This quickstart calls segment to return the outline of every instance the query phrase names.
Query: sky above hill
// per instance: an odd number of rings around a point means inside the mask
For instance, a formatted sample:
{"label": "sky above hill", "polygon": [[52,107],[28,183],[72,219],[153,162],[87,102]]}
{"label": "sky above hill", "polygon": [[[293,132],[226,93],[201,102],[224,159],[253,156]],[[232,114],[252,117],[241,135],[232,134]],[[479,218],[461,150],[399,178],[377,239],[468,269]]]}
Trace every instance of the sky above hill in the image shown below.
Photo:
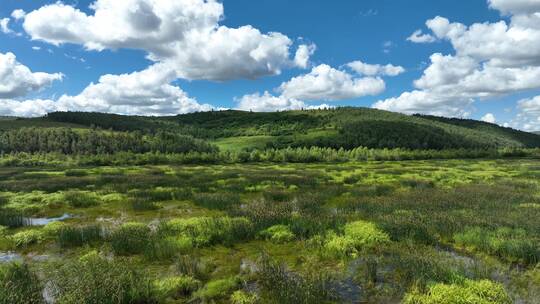
{"label": "sky above hill", "polygon": [[364,106],[411,114],[418,113],[479,119],[525,130],[540,130],[540,0],[480,0],[458,1],[430,0],[367,0],[361,1],[291,0],[104,0],[80,1],[1,0],[0,9],[0,115],[21,116],[38,116],[53,111],[93,111],[142,115],[166,115],[228,108],[263,111],[340,106]]}

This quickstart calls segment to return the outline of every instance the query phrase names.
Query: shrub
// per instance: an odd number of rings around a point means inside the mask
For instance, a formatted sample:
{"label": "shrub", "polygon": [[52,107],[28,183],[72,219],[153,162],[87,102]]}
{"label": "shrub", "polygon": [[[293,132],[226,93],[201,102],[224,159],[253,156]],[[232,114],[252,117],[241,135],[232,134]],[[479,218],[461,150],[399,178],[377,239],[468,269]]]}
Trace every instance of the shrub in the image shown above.
{"label": "shrub", "polygon": [[469,280],[465,280],[463,284],[436,284],[430,287],[428,292],[424,294],[415,291],[406,295],[403,302],[405,304],[480,304],[510,304],[512,301],[505,291],[502,285],[488,280],[475,281]]}
{"label": "shrub", "polygon": [[17,247],[27,247],[27,246],[40,243],[44,238],[44,236],[42,232],[38,230],[25,230],[27,231],[22,231],[17,233],[12,236],[11,237],[12,240]]}
{"label": "shrub", "polygon": [[79,191],[70,191],[65,193],[64,194],[64,199],[71,207],[76,208],[86,208],[95,206],[99,204],[99,200],[98,196],[92,193],[83,192]]}
{"label": "shrub", "polygon": [[99,225],[91,225],[78,227],[70,226],[66,225],[59,229],[57,236],[57,241],[61,248],[71,247],[75,247],[94,243],[99,241],[103,239],[103,228]]}
{"label": "shrub", "polygon": [[149,274],[142,270],[132,263],[121,259],[117,259],[109,260],[98,255],[97,252],[91,252],[78,260],[68,262],[64,261],[60,264],[53,264],[51,269],[48,273],[52,291],[57,303],[68,304],[93,304],[97,303],[110,304],[153,303],[157,303],[153,283],[149,278]]}
{"label": "shrub", "polygon": [[30,270],[27,264],[10,263],[6,265],[0,265],[0,304],[45,304],[42,294],[43,287],[36,274]]}
{"label": "shrub", "polygon": [[255,294],[249,293],[243,292],[245,291],[238,290],[233,293],[230,300],[232,304],[253,304],[257,303],[257,297]]}
{"label": "shrub", "polygon": [[282,243],[289,242],[295,239],[295,236],[288,226],[284,225],[277,225],[273,226],[268,228],[269,229],[264,230],[259,233],[262,238],[269,240],[275,243]]}
{"label": "shrub", "polygon": [[189,296],[200,287],[201,284],[200,281],[188,276],[177,276],[161,279],[154,282],[156,292],[159,297],[163,299],[171,298],[176,299],[184,297]]}
{"label": "shrub", "polygon": [[343,235],[338,235],[332,232],[328,234],[323,242],[325,253],[335,256],[339,256],[343,257],[348,256],[356,256],[360,250],[372,249],[379,245],[389,242],[390,240],[389,236],[378,228],[375,224],[363,221],[356,221],[345,225]]}
{"label": "shrub", "polygon": [[194,299],[197,299],[206,302],[217,299],[224,298],[231,294],[233,291],[239,287],[239,282],[238,278],[234,277],[222,279],[208,282],[205,286],[194,293]]}
{"label": "shrub", "polygon": [[118,255],[127,255],[143,253],[149,241],[151,232],[150,228],[146,225],[141,223],[126,223],[121,226],[111,234],[111,242],[112,248],[114,253]]}

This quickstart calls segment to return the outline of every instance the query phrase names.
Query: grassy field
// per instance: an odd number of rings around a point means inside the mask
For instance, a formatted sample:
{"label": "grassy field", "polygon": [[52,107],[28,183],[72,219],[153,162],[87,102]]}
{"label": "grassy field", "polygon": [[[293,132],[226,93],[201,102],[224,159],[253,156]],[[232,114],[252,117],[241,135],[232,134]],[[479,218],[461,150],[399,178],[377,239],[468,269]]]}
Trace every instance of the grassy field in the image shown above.
{"label": "grassy field", "polygon": [[[460,160],[344,163],[336,164],[253,164],[190,166],[134,166],[69,168],[45,167],[1,167],[0,173],[0,303],[44,303],[44,298],[60,303],[421,303],[540,303],[540,162],[530,159]],[[234,142],[221,142],[223,146],[235,147]]]}

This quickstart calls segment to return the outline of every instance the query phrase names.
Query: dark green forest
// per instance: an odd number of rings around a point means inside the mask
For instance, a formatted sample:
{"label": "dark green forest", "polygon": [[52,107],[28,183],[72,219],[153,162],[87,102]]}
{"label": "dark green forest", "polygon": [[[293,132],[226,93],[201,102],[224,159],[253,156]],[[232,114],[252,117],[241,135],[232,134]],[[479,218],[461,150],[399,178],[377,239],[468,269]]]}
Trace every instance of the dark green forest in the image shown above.
{"label": "dark green forest", "polygon": [[196,113],[165,117],[126,116],[100,113],[68,112],[55,112],[40,118],[22,119],[5,118],[0,121],[0,151],[5,153],[18,152],[58,152],[66,154],[97,154],[123,152],[143,153],[150,152],[172,153],[201,152],[207,153],[232,150],[250,152],[256,150],[296,148],[325,148],[350,150],[361,147],[375,149],[440,150],[472,149],[535,148],[540,147],[540,135],[529,133],[474,120],[418,115],[407,115],[373,109],[348,107],[322,110],[309,110],[262,113],[235,111],[217,111]]}
{"label": "dark green forest", "polygon": [[32,127],[15,129],[0,132],[0,151],[7,153],[15,152],[44,153],[57,152],[65,154],[110,154],[120,152],[145,153],[149,152],[172,153],[203,152],[216,152],[217,148],[205,141],[186,135],[171,132],[159,131],[152,135],[144,135],[141,131],[129,132],[112,132],[92,129],[86,130],[74,130],[70,128],[39,128]]}

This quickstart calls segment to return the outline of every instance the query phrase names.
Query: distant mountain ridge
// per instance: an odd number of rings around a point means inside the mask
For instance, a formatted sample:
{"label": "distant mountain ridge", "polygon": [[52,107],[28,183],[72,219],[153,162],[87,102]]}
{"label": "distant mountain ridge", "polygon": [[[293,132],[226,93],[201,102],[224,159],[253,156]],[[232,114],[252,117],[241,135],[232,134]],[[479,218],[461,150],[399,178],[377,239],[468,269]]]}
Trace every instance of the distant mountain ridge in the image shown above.
{"label": "distant mountain ridge", "polygon": [[527,148],[540,147],[540,135],[521,131],[475,120],[439,117],[426,115],[408,115],[367,108],[346,107],[326,110],[306,110],[260,113],[229,110],[223,111],[202,112],[165,117],[126,116],[111,114],[75,112],[55,112],[41,118],[17,120],[16,126],[4,120],[0,121],[0,129],[11,127],[72,127],[88,128],[95,127],[117,131],[133,131],[151,134],[161,131],[175,132],[216,143],[220,148],[239,150],[294,147],[325,147],[350,149],[361,146],[371,148],[442,149],[479,149],[512,147]]}

